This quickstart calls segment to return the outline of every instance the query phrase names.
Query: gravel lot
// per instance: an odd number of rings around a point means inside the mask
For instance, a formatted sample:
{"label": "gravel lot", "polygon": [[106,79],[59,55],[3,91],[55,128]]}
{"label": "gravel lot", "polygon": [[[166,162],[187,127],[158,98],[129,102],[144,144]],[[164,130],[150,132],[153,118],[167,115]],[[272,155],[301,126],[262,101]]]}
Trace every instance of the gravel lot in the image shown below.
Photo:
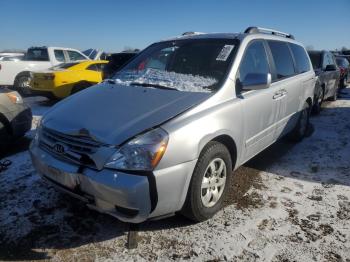
{"label": "gravel lot", "polygon": [[[31,260],[52,259],[56,261],[94,260],[128,261],[133,260],[140,261],[151,260],[166,261],[170,260],[233,261],[350,261],[350,87],[337,102],[326,102],[320,115],[312,118],[314,132],[300,143],[295,145],[282,140],[260,154],[235,172],[230,195],[226,202],[227,206],[211,220],[198,224],[193,224],[181,216],[177,216],[163,220],[143,223],[140,227],[138,248],[131,250],[126,249],[128,226],[111,217],[89,210],[80,202],[58,192],[41,181],[32,167],[27,150],[33,131],[16,143],[10,151],[2,155],[14,162],[7,171],[0,173],[0,260]],[[37,120],[52,104],[38,98],[28,98],[27,102],[32,105],[34,116],[33,129]]]}

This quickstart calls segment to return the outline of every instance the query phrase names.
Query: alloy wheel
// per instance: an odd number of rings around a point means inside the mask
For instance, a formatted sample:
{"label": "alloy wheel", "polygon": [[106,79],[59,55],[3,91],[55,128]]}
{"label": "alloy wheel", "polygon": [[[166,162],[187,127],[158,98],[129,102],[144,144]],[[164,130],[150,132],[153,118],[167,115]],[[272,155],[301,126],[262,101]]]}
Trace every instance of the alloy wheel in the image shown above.
{"label": "alloy wheel", "polygon": [[226,165],[223,159],[219,158],[215,158],[215,159],[211,161],[207,167],[201,183],[201,198],[202,204],[206,207],[212,207],[218,202],[222,195],[226,184]]}

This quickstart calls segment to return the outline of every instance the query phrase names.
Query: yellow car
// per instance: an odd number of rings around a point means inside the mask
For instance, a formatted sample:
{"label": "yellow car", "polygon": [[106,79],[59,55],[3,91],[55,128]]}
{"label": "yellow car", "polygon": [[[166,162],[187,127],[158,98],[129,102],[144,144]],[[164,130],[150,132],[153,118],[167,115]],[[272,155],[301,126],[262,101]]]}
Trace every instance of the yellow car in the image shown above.
{"label": "yellow car", "polygon": [[31,93],[45,96],[51,98],[57,98],[59,99],[64,98],[70,95],[102,81],[102,70],[104,66],[109,61],[100,60],[95,61],[90,61],[67,63],[61,64],[52,68],[48,71],[42,72],[36,72],[32,73],[32,80],[30,85]]}

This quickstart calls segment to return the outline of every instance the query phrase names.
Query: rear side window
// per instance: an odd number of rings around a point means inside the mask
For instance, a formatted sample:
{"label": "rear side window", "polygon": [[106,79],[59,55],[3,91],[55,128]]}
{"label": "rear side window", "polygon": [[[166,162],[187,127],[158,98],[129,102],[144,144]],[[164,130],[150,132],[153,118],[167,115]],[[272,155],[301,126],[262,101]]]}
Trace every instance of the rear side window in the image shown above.
{"label": "rear side window", "polygon": [[286,78],[295,74],[293,58],[292,57],[288,46],[287,43],[278,41],[268,41],[268,44],[270,48],[274,62],[276,70],[276,74],[277,75],[273,76],[273,80],[277,80],[281,79]]}
{"label": "rear side window", "polygon": [[310,70],[310,65],[309,61],[308,56],[304,48],[298,45],[294,44],[290,44],[291,49],[296,63],[297,71],[298,73],[302,73],[306,72]]}
{"label": "rear side window", "polygon": [[86,60],[86,58],[82,55],[79,53],[75,51],[67,50],[68,55],[70,60],[71,61]]}
{"label": "rear side window", "polygon": [[330,53],[326,52],[325,52],[323,57],[323,61],[322,68],[324,69],[329,65],[333,65],[334,63],[333,57]]}
{"label": "rear side window", "polygon": [[85,69],[90,70],[100,72],[102,71],[104,64],[93,64],[89,66]]}
{"label": "rear side window", "polygon": [[239,79],[242,83],[243,82],[247,75],[250,74],[254,74],[258,73],[263,74],[268,74],[270,70],[269,71],[269,66],[267,57],[263,42],[261,41],[254,41],[253,43],[248,46],[245,53],[239,68]]}
{"label": "rear side window", "polygon": [[339,58],[336,58],[337,65],[340,66],[345,67],[345,68],[349,66],[349,62],[344,58],[343,58],[337,57]]}
{"label": "rear side window", "polygon": [[317,69],[321,67],[321,62],[322,58],[321,53],[317,52],[309,52],[309,56],[310,58],[314,69]]}
{"label": "rear side window", "polygon": [[54,50],[54,54],[57,61],[61,62],[65,62],[65,59],[63,50]]}

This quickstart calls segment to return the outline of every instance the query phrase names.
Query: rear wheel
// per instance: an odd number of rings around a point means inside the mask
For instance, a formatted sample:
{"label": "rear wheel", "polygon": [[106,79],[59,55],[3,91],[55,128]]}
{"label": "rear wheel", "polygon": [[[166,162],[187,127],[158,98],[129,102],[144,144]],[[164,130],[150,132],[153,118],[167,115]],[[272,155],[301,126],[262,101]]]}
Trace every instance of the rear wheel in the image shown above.
{"label": "rear wheel", "polygon": [[81,82],[77,84],[72,88],[71,94],[74,94],[79,92],[91,86],[92,86],[92,84],[88,82]]}
{"label": "rear wheel", "polygon": [[31,94],[30,88],[30,84],[32,79],[30,72],[23,72],[19,74],[18,74],[15,80],[14,85],[15,89],[21,94],[23,95],[27,95]]}
{"label": "rear wheel", "polygon": [[222,208],[224,200],[228,190],[232,169],[232,163],[230,154],[227,148],[222,143],[212,141],[206,146],[201,153],[195,168],[188,191],[186,201],[182,210],[182,214],[194,221],[198,222],[206,220],[210,218]]}
{"label": "rear wheel", "polygon": [[317,115],[321,112],[322,108],[322,104],[324,99],[324,92],[323,88],[322,89],[321,87],[315,96],[314,101],[315,101],[312,110],[313,108],[313,113]]}
{"label": "rear wheel", "polygon": [[303,109],[300,113],[299,118],[297,124],[293,130],[290,134],[290,139],[295,142],[299,142],[300,141],[306,136],[309,126],[310,122],[309,123],[310,117],[310,107],[308,102],[305,102]]}

